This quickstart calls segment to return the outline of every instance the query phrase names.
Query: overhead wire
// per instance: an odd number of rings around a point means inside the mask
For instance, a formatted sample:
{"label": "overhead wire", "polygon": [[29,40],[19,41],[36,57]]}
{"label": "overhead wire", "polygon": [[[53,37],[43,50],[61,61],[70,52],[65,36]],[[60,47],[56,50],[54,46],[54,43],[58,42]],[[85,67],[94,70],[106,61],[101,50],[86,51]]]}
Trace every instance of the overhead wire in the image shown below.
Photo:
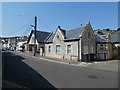
{"label": "overhead wire", "polygon": [[21,36],[25,36],[31,29],[32,28],[31,25],[21,34]]}
{"label": "overhead wire", "polygon": [[2,33],[2,34],[7,35],[8,34],[12,34],[18,32],[22,30],[27,26],[33,22],[33,17],[32,20],[31,19],[28,23],[21,27],[11,32],[6,33]]}

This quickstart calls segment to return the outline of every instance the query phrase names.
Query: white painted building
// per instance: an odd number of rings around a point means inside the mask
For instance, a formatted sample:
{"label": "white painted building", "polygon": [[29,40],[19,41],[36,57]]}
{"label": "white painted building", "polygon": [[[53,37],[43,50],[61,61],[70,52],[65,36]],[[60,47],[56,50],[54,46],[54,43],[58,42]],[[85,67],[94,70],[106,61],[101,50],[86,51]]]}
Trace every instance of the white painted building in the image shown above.
{"label": "white painted building", "polygon": [[[43,56],[45,48],[44,50],[45,47],[45,43],[44,41],[50,34],[50,32],[40,31],[36,31],[36,52],[37,52],[41,53],[39,54]],[[35,39],[34,31],[32,30],[28,39],[27,46],[27,51],[31,51],[32,52],[34,48],[34,37]]]}
{"label": "white painted building", "polygon": [[21,41],[17,43],[16,50],[20,51],[21,49],[22,51],[22,46],[28,42],[26,41]]}

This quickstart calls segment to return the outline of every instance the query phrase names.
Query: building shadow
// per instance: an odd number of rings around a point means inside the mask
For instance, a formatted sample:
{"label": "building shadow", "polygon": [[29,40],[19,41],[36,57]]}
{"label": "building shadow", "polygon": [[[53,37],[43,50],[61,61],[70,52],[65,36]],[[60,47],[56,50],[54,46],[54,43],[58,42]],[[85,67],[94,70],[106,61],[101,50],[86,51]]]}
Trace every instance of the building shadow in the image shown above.
{"label": "building shadow", "polygon": [[[22,61],[26,59],[25,58],[18,55],[16,55],[10,52],[4,52],[3,54],[2,52],[2,57],[3,65],[4,69],[3,67],[3,73],[2,80],[4,81],[8,81],[8,85],[10,81],[11,82],[14,83],[13,86],[16,84],[17,85],[19,85],[30,88],[31,89],[40,88],[57,89],[47,80],[39,73],[29,66]],[[6,88],[9,88],[9,86],[5,84],[5,82],[2,83],[3,90]]]}

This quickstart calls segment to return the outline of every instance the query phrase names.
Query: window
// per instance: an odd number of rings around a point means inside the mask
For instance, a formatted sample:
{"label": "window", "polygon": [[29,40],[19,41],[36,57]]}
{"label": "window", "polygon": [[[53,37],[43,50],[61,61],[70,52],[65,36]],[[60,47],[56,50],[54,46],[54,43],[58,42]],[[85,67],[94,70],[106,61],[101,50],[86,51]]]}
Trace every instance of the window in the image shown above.
{"label": "window", "polygon": [[60,38],[58,34],[57,36],[57,40],[60,41],[62,40]]}
{"label": "window", "polygon": [[71,54],[71,45],[67,45],[67,54]]}
{"label": "window", "polygon": [[56,54],[60,54],[60,45],[56,45]]}
{"label": "window", "polygon": [[31,43],[34,43],[34,37],[31,38]]}
{"label": "window", "polygon": [[100,46],[100,50],[104,50],[104,48],[102,47],[104,47],[101,43]]}
{"label": "window", "polygon": [[58,40],[59,39],[59,35],[57,35]]}
{"label": "window", "polygon": [[48,51],[49,52],[51,52],[51,46],[49,46]]}

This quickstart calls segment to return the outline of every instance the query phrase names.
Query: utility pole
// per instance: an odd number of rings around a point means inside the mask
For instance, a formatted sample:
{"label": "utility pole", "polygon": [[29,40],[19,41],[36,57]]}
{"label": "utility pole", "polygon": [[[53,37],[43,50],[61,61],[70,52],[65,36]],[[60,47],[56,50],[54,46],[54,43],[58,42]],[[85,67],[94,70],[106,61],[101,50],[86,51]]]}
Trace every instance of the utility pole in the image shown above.
{"label": "utility pole", "polygon": [[37,21],[37,17],[35,15],[35,20],[34,33],[34,54],[33,54],[35,57],[36,53],[36,33]]}

